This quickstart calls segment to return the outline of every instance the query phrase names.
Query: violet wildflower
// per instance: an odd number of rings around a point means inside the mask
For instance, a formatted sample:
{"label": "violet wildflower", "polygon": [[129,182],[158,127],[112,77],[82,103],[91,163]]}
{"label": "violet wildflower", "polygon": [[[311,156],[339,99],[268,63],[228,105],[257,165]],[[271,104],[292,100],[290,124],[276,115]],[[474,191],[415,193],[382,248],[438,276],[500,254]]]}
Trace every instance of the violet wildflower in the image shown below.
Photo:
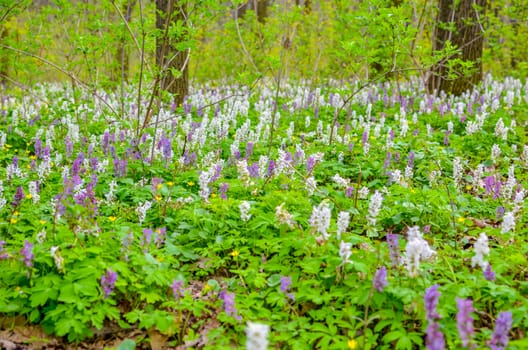
{"label": "violet wildflower", "polygon": [[374,288],[380,292],[383,292],[384,288],[388,285],[387,276],[387,271],[384,265],[382,267],[378,269],[375,273],[373,280],[373,284]]}
{"label": "violet wildflower", "polygon": [[439,323],[435,321],[429,323],[426,332],[426,348],[429,350],[445,350],[445,339],[443,334],[439,328]]}
{"label": "violet wildflower", "polygon": [[248,142],[246,145],[245,155],[246,159],[249,159],[253,153],[254,144],[252,142]]}
{"label": "violet wildflower", "polygon": [[429,350],[441,350],[445,349],[445,340],[443,335],[439,328],[439,323],[436,321],[441,318],[436,309],[438,305],[439,298],[441,293],[438,291],[439,285],[434,285],[427,289],[425,293],[424,299],[426,315],[426,319],[429,323],[426,331],[426,348]]}
{"label": "violet wildflower", "polygon": [[220,299],[223,301],[224,312],[225,311],[227,315],[235,317],[237,319],[241,319],[241,317],[237,315],[237,310],[235,304],[235,293],[231,293],[224,290],[221,290],[219,294]]}
{"label": "violet wildflower", "polygon": [[227,198],[227,192],[229,188],[229,184],[227,183],[221,183],[219,189],[219,194],[222,199],[226,200]]}
{"label": "violet wildflower", "polygon": [[346,188],[345,195],[347,198],[351,198],[353,196],[354,192],[354,188],[350,186]]}
{"label": "violet wildflower", "polygon": [[280,281],[280,290],[281,292],[286,294],[287,297],[293,301],[295,300],[295,297],[293,293],[288,293],[289,289],[290,290],[292,282],[292,280],[290,276],[281,276]]}
{"label": "violet wildflower", "polygon": [[176,279],[175,279],[172,284],[171,288],[172,288],[173,295],[175,300],[177,300],[184,297],[185,296],[184,283],[182,280]]}
{"label": "violet wildflower", "polygon": [[495,328],[490,341],[490,346],[491,350],[501,350],[505,349],[509,341],[508,336],[512,326],[512,313],[509,311],[505,312],[501,312],[498,316],[495,322]]}
{"label": "violet wildflower", "polygon": [[146,251],[152,240],[153,230],[149,228],[145,228],[147,229],[143,229],[143,237],[142,246],[145,250]]}
{"label": "violet wildflower", "polygon": [[25,265],[30,268],[33,267],[33,261],[34,257],[33,250],[33,244],[32,244],[27,240],[25,240],[23,249],[20,250],[20,254],[25,258],[23,260]]}
{"label": "violet wildflower", "polygon": [[11,203],[14,208],[17,208],[21,203],[24,197],[24,192],[22,186],[18,186],[15,194],[13,202]]}
{"label": "violet wildflower", "polygon": [[439,285],[434,285],[427,289],[425,293],[424,299],[426,314],[426,318],[428,321],[432,321],[441,317],[436,311],[441,293],[438,291]]}
{"label": "violet wildflower", "polygon": [[496,275],[492,268],[491,264],[488,263],[486,268],[483,272],[484,278],[489,281],[495,281],[496,277]]}
{"label": "violet wildflower", "polygon": [[311,156],[307,159],[306,168],[307,173],[310,173],[313,169],[315,166],[316,161],[315,157]]}
{"label": "violet wildflower", "polygon": [[115,285],[118,276],[116,272],[115,272],[110,269],[108,269],[105,274],[101,277],[101,281],[100,283],[104,293],[104,297],[107,298],[112,292],[115,287]]}
{"label": "violet wildflower", "polygon": [[456,300],[458,312],[457,313],[457,327],[462,344],[464,347],[468,347],[474,334],[474,330],[473,323],[474,319],[470,314],[476,310],[474,310],[473,303],[471,299],[467,299],[457,298]]}
{"label": "violet wildflower", "polygon": [[248,166],[247,169],[249,173],[249,176],[253,178],[258,178],[259,176],[259,166],[258,162],[253,162],[252,165]]}
{"label": "violet wildflower", "polygon": [[274,173],[276,165],[275,161],[272,159],[270,159],[268,164],[267,173],[267,177],[272,177]]}

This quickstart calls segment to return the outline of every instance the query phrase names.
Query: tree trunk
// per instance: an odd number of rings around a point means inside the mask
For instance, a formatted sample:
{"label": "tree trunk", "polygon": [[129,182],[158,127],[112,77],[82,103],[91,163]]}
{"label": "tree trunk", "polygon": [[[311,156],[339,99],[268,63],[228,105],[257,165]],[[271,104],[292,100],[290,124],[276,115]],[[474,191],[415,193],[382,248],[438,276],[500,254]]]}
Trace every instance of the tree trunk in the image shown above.
{"label": "tree trunk", "polygon": [[[7,50],[0,48],[0,86],[6,86],[8,81],[9,75],[8,77],[9,71],[8,72],[9,65],[9,59]],[[4,26],[0,26],[0,42],[6,42],[8,35],[8,30]]]}
{"label": "tree trunk", "polygon": [[267,16],[268,9],[266,8],[268,7],[267,0],[256,0],[257,2],[256,7],[257,19],[260,23],[264,23]]}
{"label": "tree trunk", "polygon": [[177,0],[156,0],[157,13],[156,22],[156,27],[160,32],[156,44],[156,62],[161,72],[160,87],[163,90],[173,94],[176,105],[181,106],[186,95],[188,95],[189,90],[187,50],[179,51],[176,47],[178,43],[185,39],[182,34],[180,37],[173,38],[168,36],[170,24],[185,23],[185,5],[178,5]]}
{"label": "tree trunk", "polygon": [[[444,58],[433,66],[427,84],[430,93],[441,91],[458,95],[470,90],[482,80],[482,65],[481,61],[484,41],[482,23],[485,12],[486,0],[439,0],[439,6],[436,25],[433,36],[433,51],[444,50],[448,41],[459,50],[457,54]],[[474,64],[468,72],[461,64],[450,65],[449,60],[458,59]]]}
{"label": "tree trunk", "polygon": [[[122,33],[119,39],[119,45],[115,56],[116,64],[117,68],[114,73],[116,80],[120,77],[123,82],[127,82],[129,73],[129,56],[128,51],[126,48],[126,37],[128,34],[127,30],[124,28]],[[122,11],[125,22],[130,23],[132,16],[132,12],[134,5],[135,7],[136,0],[128,0],[124,6]]]}

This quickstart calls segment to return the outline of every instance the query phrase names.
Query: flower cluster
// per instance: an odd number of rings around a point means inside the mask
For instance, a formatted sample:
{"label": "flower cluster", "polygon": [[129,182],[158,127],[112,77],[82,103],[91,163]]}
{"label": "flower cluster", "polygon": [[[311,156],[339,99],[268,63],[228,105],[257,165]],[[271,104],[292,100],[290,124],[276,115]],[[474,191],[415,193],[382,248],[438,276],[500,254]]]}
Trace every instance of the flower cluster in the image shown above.
{"label": "flower cluster", "polygon": [[403,259],[404,264],[405,264],[410,276],[413,277],[417,276],[420,266],[420,261],[429,259],[436,253],[429,246],[428,242],[423,238],[422,234],[417,226],[415,226],[408,229],[408,242],[406,246],[405,255]]}

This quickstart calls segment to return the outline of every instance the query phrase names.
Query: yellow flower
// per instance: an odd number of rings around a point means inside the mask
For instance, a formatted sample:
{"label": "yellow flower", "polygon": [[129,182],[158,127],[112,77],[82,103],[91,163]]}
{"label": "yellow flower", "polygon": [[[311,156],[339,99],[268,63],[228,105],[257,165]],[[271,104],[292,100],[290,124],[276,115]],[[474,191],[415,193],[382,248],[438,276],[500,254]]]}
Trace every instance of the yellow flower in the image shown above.
{"label": "yellow flower", "polygon": [[205,293],[211,289],[211,286],[209,284],[205,284],[204,288],[203,286],[203,291],[201,292]]}
{"label": "yellow flower", "polygon": [[211,195],[211,199],[212,197],[213,199],[217,197],[216,193],[212,193]]}
{"label": "yellow flower", "polygon": [[464,217],[460,217],[459,216],[458,221],[462,223],[463,221],[464,223],[465,219]]}
{"label": "yellow flower", "polygon": [[31,194],[26,194],[25,198],[28,199],[32,199],[33,198]]}
{"label": "yellow flower", "polygon": [[14,211],[13,214],[14,216],[18,216],[19,214],[19,212],[18,211]]}
{"label": "yellow flower", "polygon": [[161,201],[162,200],[162,196],[161,195],[157,195],[155,198],[156,201]]}
{"label": "yellow flower", "polygon": [[410,188],[410,192],[412,193],[416,193],[416,190],[412,188]]}
{"label": "yellow flower", "polygon": [[466,185],[466,190],[470,191],[472,188],[472,186],[470,185]]}
{"label": "yellow flower", "polygon": [[16,224],[18,220],[14,218],[11,218],[10,221],[11,224]]}
{"label": "yellow flower", "polygon": [[241,254],[236,250],[234,250],[229,254],[234,257],[237,257]]}
{"label": "yellow flower", "polygon": [[175,184],[171,181],[169,181],[168,183],[167,181],[167,186],[170,187],[171,187]]}
{"label": "yellow flower", "polygon": [[110,216],[108,217],[109,221],[114,222],[116,221],[117,217],[113,216]]}
{"label": "yellow flower", "polygon": [[187,185],[192,187],[192,185],[193,187],[195,183],[193,181],[189,181],[188,183],[187,181]]}
{"label": "yellow flower", "polygon": [[347,344],[349,349],[353,350],[357,348],[358,344],[356,340],[352,339],[350,339]]}
{"label": "yellow flower", "polygon": [[162,188],[162,184],[158,184],[157,187],[157,189],[161,189]]}
{"label": "yellow flower", "polygon": [[40,224],[44,225],[46,222],[45,220],[40,220],[40,222],[39,220]]}
{"label": "yellow flower", "polygon": [[36,160],[37,157],[35,155],[31,155],[29,158],[32,160]]}

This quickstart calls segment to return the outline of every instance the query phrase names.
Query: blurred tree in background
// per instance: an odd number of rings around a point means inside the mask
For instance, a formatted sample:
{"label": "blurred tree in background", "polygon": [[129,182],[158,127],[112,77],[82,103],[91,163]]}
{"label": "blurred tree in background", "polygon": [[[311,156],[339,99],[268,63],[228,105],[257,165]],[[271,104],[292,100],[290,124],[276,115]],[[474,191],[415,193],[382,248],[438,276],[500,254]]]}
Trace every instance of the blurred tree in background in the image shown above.
{"label": "blurred tree in background", "polygon": [[188,81],[220,83],[227,81],[243,83],[266,82],[266,78],[301,79],[316,83],[330,79],[371,81],[406,79],[410,76],[419,76],[430,89],[462,93],[478,82],[482,72],[502,76],[525,77],[528,71],[526,60],[528,44],[527,2],[520,0],[477,1],[379,0],[360,1],[352,0],[234,0],[221,2],[209,0],[124,0],[76,1],[54,0],[26,1],[0,0],[0,76],[3,83],[29,85],[39,82],[71,80],[73,84],[114,89],[124,83],[150,82],[142,87],[152,89],[158,77],[158,88],[177,94],[177,103],[182,102]]}

